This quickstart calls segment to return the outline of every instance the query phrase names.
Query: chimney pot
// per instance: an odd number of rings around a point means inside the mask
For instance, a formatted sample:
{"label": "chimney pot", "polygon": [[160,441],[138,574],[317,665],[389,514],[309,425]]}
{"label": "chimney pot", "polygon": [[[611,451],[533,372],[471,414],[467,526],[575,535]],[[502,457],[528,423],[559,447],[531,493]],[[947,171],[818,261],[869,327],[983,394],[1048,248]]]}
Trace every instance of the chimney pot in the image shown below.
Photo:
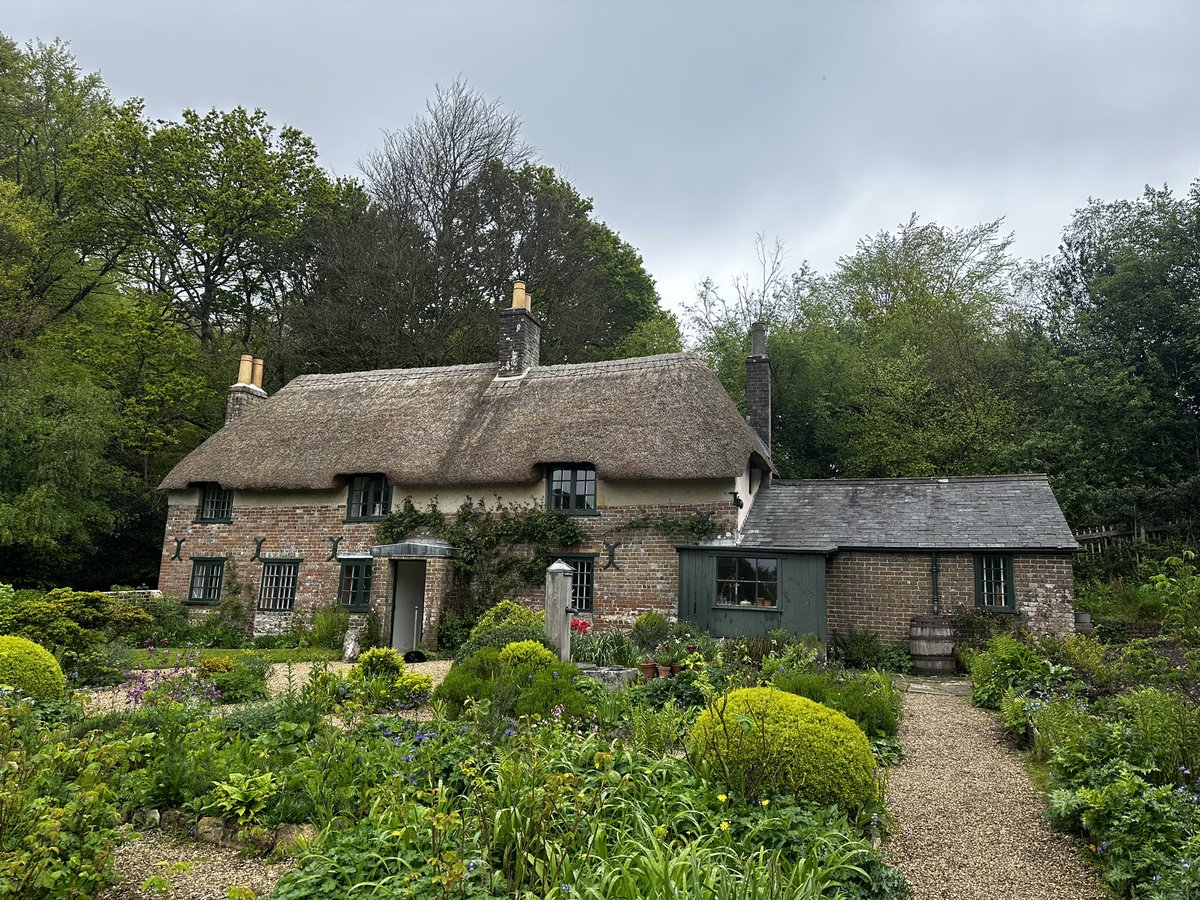
{"label": "chimney pot", "polygon": [[236,383],[247,384],[252,383],[252,355],[243,353],[240,357],[237,379]]}
{"label": "chimney pot", "polygon": [[262,388],[263,374],[263,359],[254,357],[252,363],[252,383],[255,387]]}
{"label": "chimney pot", "polygon": [[248,354],[242,354],[239,361],[238,381],[229,388],[225,414],[225,423],[228,424],[246,413],[258,403],[268,398],[261,386],[263,360]]}
{"label": "chimney pot", "polygon": [[529,309],[529,303],[526,291],[526,285],[524,281],[516,281],[513,286],[512,305],[512,309]]}
{"label": "chimney pot", "polygon": [[751,356],[764,357],[767,355],[766,342],[766,324],[760,321],[754,322],[751,326]]}

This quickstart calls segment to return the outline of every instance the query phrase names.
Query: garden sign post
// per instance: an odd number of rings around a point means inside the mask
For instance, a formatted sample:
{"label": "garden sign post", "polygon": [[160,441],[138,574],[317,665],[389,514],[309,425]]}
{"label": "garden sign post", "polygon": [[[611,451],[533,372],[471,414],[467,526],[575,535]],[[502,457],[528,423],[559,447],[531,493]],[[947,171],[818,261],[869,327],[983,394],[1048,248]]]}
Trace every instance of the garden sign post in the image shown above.
{"label": "garden sign post", "polygon": [[560,660],[565,662],[570,661],[571,592],[573,571],[572,567],[560,559],[551,564],[546,571],[545,606],[545,630],[551,644],[557,650]]}

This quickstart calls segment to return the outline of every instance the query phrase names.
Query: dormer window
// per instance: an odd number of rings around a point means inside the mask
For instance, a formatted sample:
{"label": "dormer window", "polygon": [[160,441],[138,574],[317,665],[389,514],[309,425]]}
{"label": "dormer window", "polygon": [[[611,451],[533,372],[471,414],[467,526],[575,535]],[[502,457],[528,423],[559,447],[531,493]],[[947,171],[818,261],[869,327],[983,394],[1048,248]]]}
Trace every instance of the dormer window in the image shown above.
{"label": "dormer window", "polygon": [[588,464],[561,464],[550,464],[548,471],[548,492],[547,505],[549,509],[580,515],[598,514],[595,466]]}
{"label": "dormer window", "polygon": [[201,493],[196,522],[204,523],[230,523],[232,519],[233,492],[222,488],[220,484],[213,482],[201,484]]}
{"label": "dormer window", "polygon": [[354,476],[351,480],[348,493],[347,520],[367,520],[383,518],[390,513],[392,490],[385,475],[380,474]]}

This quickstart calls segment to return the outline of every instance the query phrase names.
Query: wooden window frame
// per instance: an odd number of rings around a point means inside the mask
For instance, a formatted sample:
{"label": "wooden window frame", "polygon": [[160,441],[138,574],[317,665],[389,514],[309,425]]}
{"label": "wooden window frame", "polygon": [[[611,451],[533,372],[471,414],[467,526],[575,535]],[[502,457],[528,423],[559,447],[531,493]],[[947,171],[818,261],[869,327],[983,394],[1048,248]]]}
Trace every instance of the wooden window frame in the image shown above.
{"label": "wooden window frame", "polygon": [[[263,567],[260,577],[260,586],[257,610],[267,612],[289,612],[294,611],[299,579],[299,569],[302,559],[262,559]],[[267,593],[269,578],[273,577],[280,580],[271,585],[273,595],[268,603]],[[277,584],[285,589],[276,595]],[[279,569],[278,574],[271,573],[271,569]]]}
{"label": "wooden window frame", "polygon": [[[572,606],[575,612],[586,613],[594,613],[595,601],[595,579],[597,554],[567,554],[554,557],[562,560],[572,567],[573,572],[572,577],[571,594]],[[580,603],[581,598],[584,602]]]}
{"label": "wooden window frame", "polygon": [[232,522],[233,500],[233,491],[222,488],[218,482],[205,482],[200,485],[200,498],[195,519],[195,523],[208,524],[228,524]]}
{"label": "wooden window frame", "polygon": [[[391,511],[393,489],[386,476],[380,473],[352,475],[347,487],[346,522],[377,521],[386,517]],[[382,509],[378,513],[371,511],[377,508]]]}
{"label": "wooden window frame", "polygon": [[546,504],[548,510],[562,512],[569,515],[599,515],[596,469],[594,465],[586,463],[552,463],[547,465],[546,478]]}
{"label": "wooden window frame", "polygon": [[[222,557],[192,557],[192,570],[189,581],[189,588],[186,604],[191,605],[205,606],[214,605],[219,602],[223,587],[223,572],[226,559]],[[199,576],[201,584],[201,595],[197,596],[197,580]],[[211,570],[215,567],[215,591],[211,590],[214,583],[214,575]]]}
{"label": "wooden window frame", "polygon": [[[974,557],[975,589],[975,606],[984,612],[1005,613],[1016,613],[1015,594],[1015,586],[1013,576],[1013,555],[1005,553],[976,553]],[[999,564],[1001,577],[1003,581],[1004,605],[987,604],[988,593],[985,582],[988,578],[989,560]],[[996,593],[993,587],[992,594]]]}
{"label": "wooden window frame", "polygon": [[338,604],[351,611],[365,611],[369,609],[370,598],[372,586],[373,558],[345,558],[340,560],[338,595]]}
{"label": "wooden window frame", "polygon": [[[780,557],[768,554],[735,553],[714,554],[715,572],[713,606],[722,609],[756,610],[767,612],[776,612],[780,610],[779,599],[779,583]],[[736,594],[740,596],[743,585],[753,585],[754,600],[746,603],[722,601],[722,584],[734,584]],[[741,578],[738,564],[740,560],[753,560],[755,577],[751,579]],[[759,562],[768,560],[773,563],[773,578],[769,580],[759,578]],[[734,561],[733,578],[722,578],[720,573],[722,561]],[[772,602],[766,604],[760,603],[763,596],[760,586],[771,585],[771,595],[766,598]]]}

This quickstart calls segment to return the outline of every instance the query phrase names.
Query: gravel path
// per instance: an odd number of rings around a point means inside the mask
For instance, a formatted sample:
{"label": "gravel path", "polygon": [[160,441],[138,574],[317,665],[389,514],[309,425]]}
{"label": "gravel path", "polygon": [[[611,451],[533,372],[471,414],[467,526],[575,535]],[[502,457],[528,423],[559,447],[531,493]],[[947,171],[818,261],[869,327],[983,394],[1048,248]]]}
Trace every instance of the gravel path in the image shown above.
{"label": "gravel path", "polygon": [[1096,868],[1083,859],[1079,842],[1052,830],[1043,815],[1043,797],[1032,785],[1017,754],[1006,746],[1001,729],[990,714],[971,706],[969,698],[932,691],[914,682],[905,694],[901,735],[906,759],[890,773],[890,791],[897,831],[887,846],[894,864],[908,876],[916,900],[1097,900],[1110,897]]}

